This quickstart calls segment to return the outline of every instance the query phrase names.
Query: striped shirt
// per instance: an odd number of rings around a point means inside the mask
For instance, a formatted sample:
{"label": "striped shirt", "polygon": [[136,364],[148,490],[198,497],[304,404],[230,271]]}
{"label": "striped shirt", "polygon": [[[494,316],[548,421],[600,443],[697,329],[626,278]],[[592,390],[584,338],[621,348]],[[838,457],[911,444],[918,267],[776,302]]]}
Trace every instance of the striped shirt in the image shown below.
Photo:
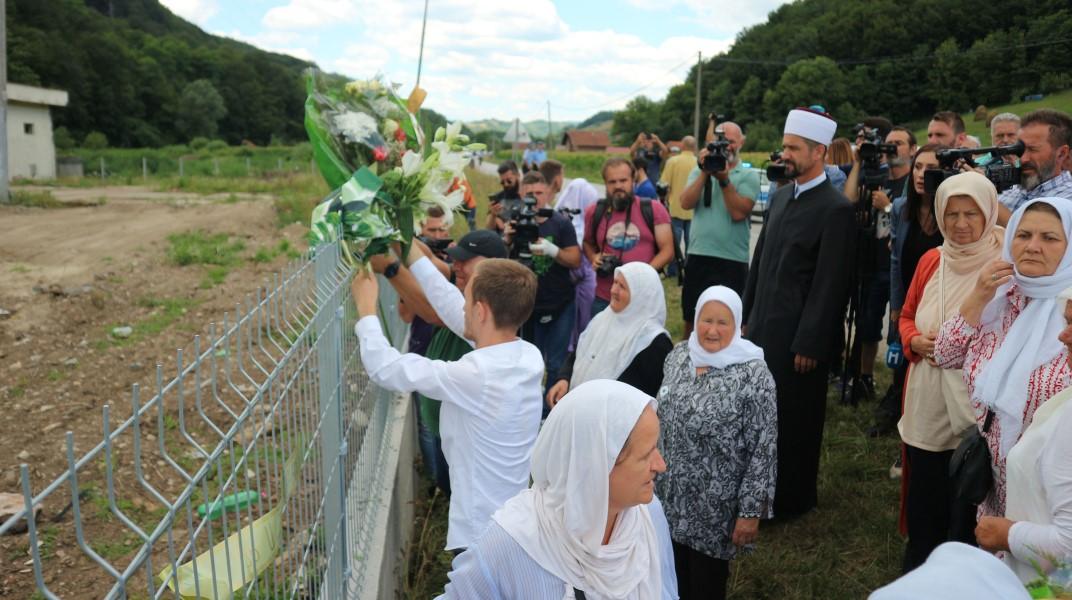
{"label": "striped shirt", "polygon": [[1027,201],[1044,197],[1058,197],[1072,200],[1072,175],[1067,171],[1062,171],[1059,175],[1041,183],[1033,189],[1028,191],[1017,185],[1003,192],[999,197],[999,202],[1011,211],[1015,211]]}
{"label": "striped shirt", "polygon": [[[446,588],[436,600],[474,599],[489,600],[561,600],[569,588],[565,582],[539,565],[525,551],[494,519],[477,541],[454,559]],[[668,524],[658,497],[654,499],[648,506],[656,532],[661,570],[662,600],[678,600],[677,583]],[[594,600],[597,596],[585,594]]]}

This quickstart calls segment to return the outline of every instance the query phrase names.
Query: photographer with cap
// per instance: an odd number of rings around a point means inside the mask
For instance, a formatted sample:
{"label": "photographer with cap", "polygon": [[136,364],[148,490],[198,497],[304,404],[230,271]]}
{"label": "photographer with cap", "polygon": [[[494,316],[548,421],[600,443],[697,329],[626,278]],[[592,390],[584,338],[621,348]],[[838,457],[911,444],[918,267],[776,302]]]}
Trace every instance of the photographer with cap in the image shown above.
{"label": "photographer with cap", "polygon": [[[760,190],[759,174],[741,164],[739,152],[747,140],[740,126],[732,122],[717,124],[712,120],[709,128],[708,145],[699,152],[698,159],[687,179],[685,188],[680,197],[680,208],[693,211],[681,303],[686,337],[692,332],[696,302],[702,292],[712,286],[723,285],[733,290],[739,295],[743,293],[748,275],[749,245],[751,230],[750,219],[755,200]],[[727,143],[717,151],[722,154],[721,170],[714,171],[716,161],[710,160],[712,144],[717,138]]]}
{"label": "photographer with cap", "polygon": [[620,157],[611,157],[604,162],[602,171],[607,197],[586,208],[583,249],[597,276],[596,294],[591,313],[593,317],[609,306],[614,271],[617,266],[638,261],[647,262],[658,271],[674,259],[674,245],[669,213],[660,202],[637,198],[634,193],[634,168],[630,160]]}
{"label": "photographer with cap", "polygon": [[1016,209],[1031,200],[1043,197],[1056,197],[1072,199],[1072,177],[1065,167],[1069,163],[1072,144],[1072,118],[1066,113],[1052,109],[1041,109],[1025,114],[1020,123],[1018,138],[1026,146],[1020,158],[1021,182],[1000,194],[998,224],[1004,225]]}
{"label": "photographer with cap", "polygon": [[[504,239],[512,258],[525,257],[524,262],[537,275],[537,292],[532,315],[522,326],[522,337],[540,349],[546,366],[548,386],[557,380],[557,375],[567,356],[575,321],[575,286],[570,270],[581,267],[581,253],[572,223],[567,217],[551,209],[552,197],[547,183],[539,172],[531,171],[522,178],[522,193],[525,198],[534,197],[537,214],[533,219],[538,227],[538,239],[530,243],[522,239],[516,222],[512,221],[507,224]],[[527,243],[528,248],[521,247]]]}
{"label": "photographer with cap", "polygon": [[789,112],[784,129],[782,159],[792,183],[780,187],[771,199],[769,213],[754,252],[744,298],[745,336],[764,350],[765,359],[776,383],[778,414],[777,480],[774,504],[774,516],[786,517],[801,515],[817,507],[817,479],[826,405],[827,373],[841,345],[837,342],[848,297],[856,237],[853,205],[829,183],[824,168],[824,155],[838,125],[830,115],[802,107]]}

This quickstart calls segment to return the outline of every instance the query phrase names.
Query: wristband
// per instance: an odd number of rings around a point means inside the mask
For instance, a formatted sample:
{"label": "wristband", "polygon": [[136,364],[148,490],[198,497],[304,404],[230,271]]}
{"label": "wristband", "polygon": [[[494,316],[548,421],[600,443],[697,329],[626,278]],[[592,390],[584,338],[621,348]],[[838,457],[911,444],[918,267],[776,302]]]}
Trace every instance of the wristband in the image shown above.
{"label": "wristband", "polygon": [[385,268],[383,274],[386,279],[390,280],[398,274],[401,265],[400,261],[396,260]]}

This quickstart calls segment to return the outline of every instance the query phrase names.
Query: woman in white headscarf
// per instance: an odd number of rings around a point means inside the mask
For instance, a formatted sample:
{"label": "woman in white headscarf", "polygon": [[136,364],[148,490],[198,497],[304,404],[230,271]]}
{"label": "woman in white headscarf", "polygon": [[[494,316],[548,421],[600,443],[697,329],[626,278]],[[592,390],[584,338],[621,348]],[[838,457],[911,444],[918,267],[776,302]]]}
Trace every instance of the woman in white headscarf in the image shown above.
{"label": "woman in white headscarf", "polygon": [[[555,207],[556,211],[568,211],[579,241],[584,239],[584,212],[589,206],[598,202],[599,192],[583,178],[575,178],[570,180],[558,197]],[[591,306],[595,297],[596,278],[593,268],[586,256],[582,253],[582,265],[571,272],[575,288],[576,319],[571,339],[571,349],[576,347],[578,337],[587,327],[591,319]]]}
{"label": "woman in white headscarf", "polygon": [[[1047,574],[1060,564],[1072,564],[1072,434],[1072,387],[1068,387],[1044,403],[1035,413],[1030,425],[1009,453],[1006,465],[1008,489],[1005,517],[988,516],[981,519],[976,530],[977,541],[982,548],[992,551],[1006,551],[1004,559],[1025,584],[1039,578],[1039,570]],[[1065,328],[1057,338],[1067,348],[1072,348],[1072,287],[1058,295],[1058,304],[1064,306]]]}
{"label": "woman in white headscarf", "polygon": [[944,244],[925,253],[920,259],[900,313],[899,328],[905,356],[910,364],[903,397],[903,414],[898,425],[905,453],[905,476],[902,480],[902,533],[908,534],[902,570],[907,572],[919,566],[938,545],[949,540],[969,542],[974,539],[975,507],[953,501],[949,473],[950,460],[963,435],[976,426],[966,385],[959,371],[937,368],[933,358],[934,337],[943,323],[957,314],[961,305],[974,289],[979,270],[1000,257],[1005,229],[997,225],[999,203],[995,187],[984,175],[971,171],[947,178],[935,192],[934,211]]}
{"label": "woman in white headscarf", "polygon": [[1012,214],[1006,229],[1002,257],[981,269],[974,289],[961,306],[959,314],[943,324],[936,338],[933,353],[939,367],[962,369],[976,419],[988,443],[994,471],[993,488],[979,508],[980,516],[999,516],[1005,513],[1006,484],[1005,465],[1009,451],[1029,425],[1038,407],[1069,385],[1072,374],[1066,359],[1068,351],[1056,338],[1064,327],[1063,308],[1056,300],[1057,295],[1072,284],[1072,257],[1068,241],[1072,233],[1072,202],[1061,198],[1041,198],[1027,202]]}
{"label": "woman in white headscarf", "polygon": [[673,344],[664,326],[666,315],[665,294],[658,274],[648,263],[634,262],[616,268],[609,307],[594,318],[580,338],[575,352],[567,358],[558,374],[559,380],[548,390],[547,403],[552,407],[571,388],[593,379],[614,379],[631,385],[651,396],[657,395],[663,376],[663,363]]}
{"label": "woman in white headscarf", "polygon": [[937,547],[923,565],[888,585],[875,591],[869,596],[869,600],[1029,600],[1031,596],[1012,572],[1000,560],[984,551],[963,543],[949,542]]}
{"label": "woman in white headscarf", "polygon": [[731,288],[716,286],[703,291],[696,305],[696,327],[687,341],[678,344],[665,360],[663,384],[658,397],[658,415],[663,427],[662,450],[668,466],[657,487],[670,527],[679,589],[683,600],[691,598],[716,599],[725,597],[729,561],[743,551],[750,550],[757,537],[759,519],[772,517],[777,465],[777,411],[775,382],[765,363],[762,350],[741,336],[741,299]]}
{"label": "woman in white headscarf", "polygon": [[443,598],[560,600],[573,598],[595,600],[653,600],[677,598],[670,545],[665,519],[654,495],[654,477],[666,468],[658,449],[659,425],[652,398],[626,384],[608,380],[596,380],[580,385],[564,397],[542,427],[532,453],[532,487],[506,502],[482,536],[455,560]]}

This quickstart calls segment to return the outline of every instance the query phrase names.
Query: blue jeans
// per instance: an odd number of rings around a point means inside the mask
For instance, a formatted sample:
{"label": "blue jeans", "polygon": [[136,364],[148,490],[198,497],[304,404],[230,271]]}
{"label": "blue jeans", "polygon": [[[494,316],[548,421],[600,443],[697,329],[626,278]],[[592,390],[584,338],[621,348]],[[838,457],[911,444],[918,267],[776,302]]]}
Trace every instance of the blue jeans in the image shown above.
{"label": "blue jeans", "polygon": [[609,307],[609,301],[596,297],[593,301],[591,311],[591,317],[593,318],[605,309]]}
{"label": "blue jeans", "polygon": [[466,220],[470,231],[476,230],[476,220],[477,208],[473,207],[465,212]]}

